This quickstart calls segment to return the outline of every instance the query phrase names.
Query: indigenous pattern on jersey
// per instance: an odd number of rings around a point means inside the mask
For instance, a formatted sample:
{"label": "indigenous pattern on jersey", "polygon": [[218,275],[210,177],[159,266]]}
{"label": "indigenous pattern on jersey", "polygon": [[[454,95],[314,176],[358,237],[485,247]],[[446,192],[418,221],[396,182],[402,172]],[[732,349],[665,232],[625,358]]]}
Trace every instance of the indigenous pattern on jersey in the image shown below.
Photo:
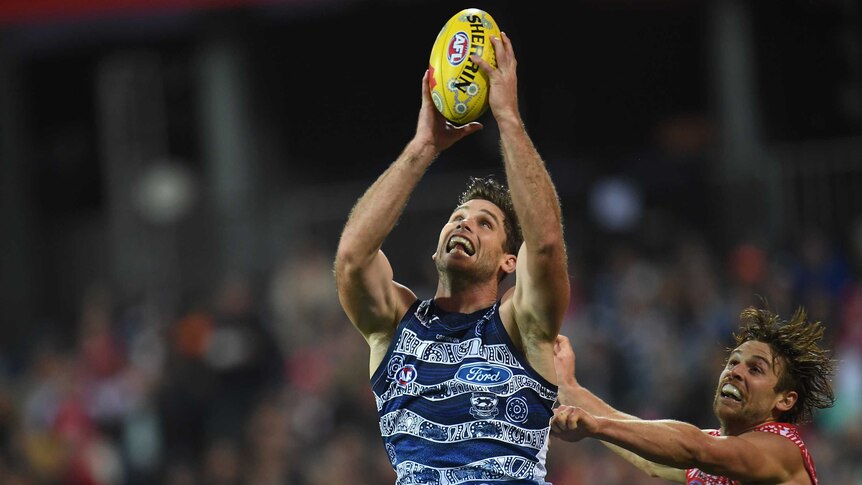
{"label": "indigenous pattern on jersey", "polygon": [[380,430],[388,456],[397,474],[397,485],[422,484],[448,485],[504,482],[508,484],[545,484],[545,466],[552,410],[557,394],[557,387],[547,381],[530,367],[522,353],[514,346],[501,321],[498,305],[469,314],[449,313],[437,308],[432,300],[417,300],[402,319],[386,355],[371,380],[379,417]]}
{"label": "indigenous pattern on jersey", "polygon": [[[791,441],[799,448],[802,455],[804,465],[813,485],[818,485],[816,471],[811,457],[795,426],[787,423],[766,423],[754,428],[754,431],[774,433],[784,437]],[[739,481],[717,476],[707,474],[697,468],[692,469],[688,469],[686,473],[686,485],[740,485]],[[720,430],[709,430],[708,433],[712,436],[721,436]]]}

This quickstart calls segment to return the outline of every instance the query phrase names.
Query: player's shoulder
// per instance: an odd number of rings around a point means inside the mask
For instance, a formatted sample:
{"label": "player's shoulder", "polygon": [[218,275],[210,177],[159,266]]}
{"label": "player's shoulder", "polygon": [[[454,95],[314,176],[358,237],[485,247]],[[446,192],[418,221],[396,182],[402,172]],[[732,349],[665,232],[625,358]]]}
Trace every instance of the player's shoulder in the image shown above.
{"label": "player's shoulder", "polygon": [[786,466],[795,468],[798,465],[802,465],[802,457],[800,453],[800,449],[803,445],[795,431],[795,427],[771,426],[759,426],[751,430],[741,434],[739,438],[744,440],[756,449],[767,455],[780,459]]}
{"label": "player's shoulder", "polygon": [[418,298],[414,292],[411,289],[404,285],[393,281],[393,301],[395,318],[396,325],[410,309],[414,305],[418,303]]}

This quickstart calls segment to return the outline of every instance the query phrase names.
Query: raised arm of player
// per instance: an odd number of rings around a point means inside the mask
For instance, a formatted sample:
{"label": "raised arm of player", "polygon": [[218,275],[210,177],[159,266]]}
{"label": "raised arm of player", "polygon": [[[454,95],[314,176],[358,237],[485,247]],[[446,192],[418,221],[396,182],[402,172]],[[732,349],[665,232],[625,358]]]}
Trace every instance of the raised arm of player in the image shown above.
{"label": "raised arm of player", "polygon": [[[523,349],[531,365],[546,378],[555,380],[553,365],[553,346],[569,302],[570,290],[559,199],[553,183],[544,163],[527,133],[520,116],[518,104],[517,63],[510,39],[504,32],[500,38],[492,37],[497,66],[493,67],[476,56],[472,57],[489,76],[489,104],[500,131],[501,147],[508,184],[525,241],[518,255],[515,286],[511,301],[511,322],[507,328]],[[500,309],[506,323],[508,310]]]}
{"label": "raised arm of player", "polygon": [[416,185],[438,154],[462,138],[482,128],[479,122],[457,127],[446,122],[433,105],[428,84],[427,70],[422,80],[422,101],[415,135],[398,157],[355,204],[343,229],[337,250],[334,267],[338,296],[347,316],[365,338],[371,348],[370,368],[372,373],[381,361],[398,321],[415,298],[411,291],[393,281],[393,270],[380,247],[399,219]]}
{"label": "raised arm of player", "polygon": [[753,431],[736,436],[711,436],[691,424],[672,420],[630,420],[596,417],[581,408],[562,406],[555,411],[551,429],[554,435],[568,441],[577,441],[586,437],[596,438],[619,446],[649,461],[680,469],[697,468],[707,473],[746,482],[779,483],[804,483],[795,481],[807,476],[800,451],[791,441],[777,434]]}

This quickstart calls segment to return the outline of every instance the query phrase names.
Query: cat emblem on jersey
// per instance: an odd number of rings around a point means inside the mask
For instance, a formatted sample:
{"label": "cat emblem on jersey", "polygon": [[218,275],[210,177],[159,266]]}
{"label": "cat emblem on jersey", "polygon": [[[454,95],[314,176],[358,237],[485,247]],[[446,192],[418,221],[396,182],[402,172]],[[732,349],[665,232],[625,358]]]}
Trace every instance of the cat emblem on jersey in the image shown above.
{"label": "cat emblem on jersey", "polygon": [[487,419],[494,418],[498,413],[497,405],[498,403],[498,398],[496,394],[489,392],[473,392],[470,400],[471,404],[470,414],[477,419]]}

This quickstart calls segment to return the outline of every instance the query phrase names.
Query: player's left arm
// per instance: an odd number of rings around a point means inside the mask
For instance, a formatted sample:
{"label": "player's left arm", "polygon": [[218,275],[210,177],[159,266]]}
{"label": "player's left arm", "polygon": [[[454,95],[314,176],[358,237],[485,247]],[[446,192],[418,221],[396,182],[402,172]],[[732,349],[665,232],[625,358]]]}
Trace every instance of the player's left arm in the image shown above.
{"label": "player's left arm", "polygon": [[559,198],[546,166],[525,130],[518,108],[516,60],[510,40],[504,32],[500,38],[493,37],[497,67],[493,68],[481,58],[473,57],[490,77],[489,104],[500,131],[500,141],[508,185],[523,234],[524,242],[518,254],[516,280],[512,302],[513,317],[524,349],[529,359],[531,351],[537,350],[541,362],[531,361],[540,373],[554,380],[553,357],[553,346],[569,302],[569,280]]}
{"label": "player's left arm", "polygon": [[673,420],[624,420],[592,416],[581,408],[562,406],[555,411],[551,427],[552,435],[568,441],[577,441],[586,437],[596,438],[626,449],[649,461],[679,469],[697,468],[708,473],[742,481],[785,483],[804,469],[799,448],[788,439],[772,433],[752,431],[738,436],[712,436],[690,424]]}

